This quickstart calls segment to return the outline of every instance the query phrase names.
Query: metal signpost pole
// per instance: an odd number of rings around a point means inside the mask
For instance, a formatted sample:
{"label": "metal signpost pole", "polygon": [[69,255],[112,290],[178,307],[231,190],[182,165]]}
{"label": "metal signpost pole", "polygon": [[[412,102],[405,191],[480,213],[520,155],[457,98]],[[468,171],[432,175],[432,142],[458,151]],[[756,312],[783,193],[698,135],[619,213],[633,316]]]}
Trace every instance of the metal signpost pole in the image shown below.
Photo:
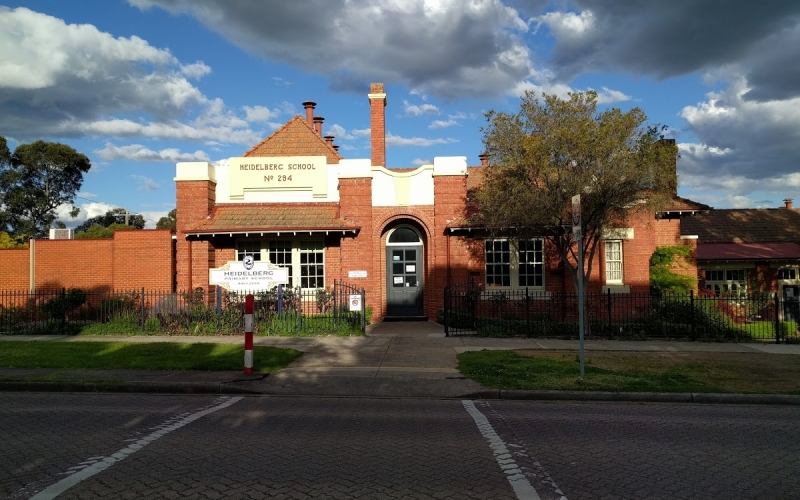
{"label": "metal signpost pole", "polygon": [[581,210],[580,195],[576,195],[572,197],[572,209],[573,237],[578,241],[578,289],[579,329],[579,336],[580,352],[579,356],[580,362],[580,376],[582,380],[585,374],[584,355],[584,342],[585,330],[583,276],[584,272],[582,231]]}
{"label": "metal signpost pole", "polygon": [[252,294],[247,294],[245,300],[245,344],[244,367],[244,374],[249,376],[252,372],[253,360],[253,335],[254,319],[253,314],[254,298]]}

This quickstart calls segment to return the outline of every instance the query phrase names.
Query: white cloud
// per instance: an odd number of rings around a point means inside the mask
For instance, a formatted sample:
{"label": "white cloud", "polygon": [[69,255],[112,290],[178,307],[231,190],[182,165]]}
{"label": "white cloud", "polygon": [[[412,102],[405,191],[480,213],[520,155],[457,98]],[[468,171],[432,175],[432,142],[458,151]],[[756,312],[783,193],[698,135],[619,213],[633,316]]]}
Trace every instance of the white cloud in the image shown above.
{"label": "white cloud", "polygon": [[281,114],[281,111],[277,109],[272,109],[262,106],[243,106],[246,115],[245,119],[249,122],[257,121],[266,122],[275,118]]}
{"label": "white cloud", "polygon": [[338,140],[353,140],[357,138],[356,134],[352,132],[348,132],[345,128],[338,124],[334,124],[329,127],[328,132],[329,134],[334,136]]}
{"label": "white cloud", "polygon": [[411,138],[407,138],[387,133],[386,136],[386,146],[413,146],[424,147],[441,144],[445,144],[458,142],[458,140],[453,138],[437,138],[435,139],[415,137]]}
{"label": "white cloud", "polygon": [[598,98],[597,100],[598,104],[606,104],[610,103],[628,101],[632,99],[632,97],[620,91],[610,89],[604,86],[598,93]]}
{"label": "white cloud", "polygon": [[449,119],[447,120],[434,120],[427,128],[432,129],[449,128],[448,127],[460,125],[455,119]]}
{"label": "white cloud", "polygon": [[[260,135],[248,129],[247,122],[228,109],[220,99],[208,99],[187,78],[199,78],[211,71],[202,61],[184,65],[167,50],[154,47],[139,37],[115,37],[87,24],[67,24],[63,20],[23,8],[11,9],[0,6],[0,87],[4,95],[0,102],[0,130],[14,131],[14,137],[26,142],[48,136],[69,137],[92,135],[146,136],[160,139],[213,140],[250,144],[260,139]],[[191,124],[186,123],[188,116],[197,116]],[[129,118],[136,113],[143,118]]]}
{"label": "white cloud", "polygon": [[435,115],[439,115],[440,111],[438,107],[434,105],[425,103],[420,105],[413,104],[406,100],[404,100],[403,103],[405,116]]}
{"label": "white cloud", "polygon": [[534,18],[536,25],[536,29],[543,25],[547,26],[552,34],[562,43],[568,43],[576,40],[580,40],[587,36],[592,30],[595,24],[595,20],[594,15],[591,10],[585,10],[579,13],[554,11]]}
{"label": "white cloud", "polygon": [[96,198],[98,195],[96,193],[81,191],[75,196],[79,196],[85,198]]}
{"label": "white cloud", "polygon": [[101,158],[108,161],[119,160],[127,160],[141,162],[180,162],[203,161],[211,161],[205,152],[198,150],[193,153],[183,153],[175,148],[169,148],[158,151],[151,150],[140,144],[135,144],[119,147],[115,146],[110,143],[106,143],[104,149],[94,151]]}
{"label": "white cloud", "polygon": [[279,77],[272,77],[273,82],[276,86],[287,87],[291,85],[291,82]]}
{"label": "white cloud", "polygon": [[351,131],[353,136],[358,137],[371,137],[371,131],[370,127],[365,129],[354,129]]}
{"label": "white cloud", "polygon": [[141,191],[151,191],[155,190],[160,189],[160,185],[156,181],[151,178],[145,176],[137,175],[131,175],[130,177],[135,180],[139,183],[138,190]]}
{"label": "white cloud", "polygon": [[[406,84],[421,95],[428,94],[448,98],[499,96],[530,74],[532,69],[531,55],[524,38],[529,25],[515,9],[498,0],[390,0],[379,2],[347,1],[332,6],[328,0],[306,0],[302,2],[231,2],[227,0],[207,0],[201,3],[190,0],[128,0],[131,4],[143,9],[157,6],[177,15],[187,13],[234,43],[266,58],[328,76],[336,89],[362,92],[365,81],[376,81]],[[546,0],[536,0],[533,5],[544,6]]]}
{"label": "white cloud", "polygon": [[118,206],[109,204],[104,202],[90,202],[77,205],[80,210],[77,217],[73,218],[70,215],[71,205],[67,204],[63,204],[56,208],[55,212],[58,220],[62,222],[69,228],[73,228],[93,217],[100,216],[115,208],[119,208]]}
{"label": "white cloud", "polygon": [[195,63],[185,65],[181,65],[181,72],[186,76],[195,79],[199,79],[206,75],[211,73],[212,71],[210,67],[201,61],[198,61]]}
{"label": "white cloud", "polygon": [[432,161],[428,159],[414,159],[412,162],[413,165],[421,166],[425,165],[429,165],[432,164]]}

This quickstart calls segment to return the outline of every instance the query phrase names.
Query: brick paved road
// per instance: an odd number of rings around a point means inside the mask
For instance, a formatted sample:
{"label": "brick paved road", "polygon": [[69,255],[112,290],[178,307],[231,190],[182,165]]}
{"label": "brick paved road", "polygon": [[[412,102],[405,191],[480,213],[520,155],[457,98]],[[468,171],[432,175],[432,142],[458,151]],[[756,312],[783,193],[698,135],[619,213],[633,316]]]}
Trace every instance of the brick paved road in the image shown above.
{"label": "brick paved road", "polygon": [[[524,471],[544,499],[553,498],[556,484],[569,500],[605,498],[800,498],[799,434],[800,408],[731,406],[478,402],[473,406],[485,415],[515,461],[497,453],[461,401],[282,398],[255,397],[236,400],[206,396],[23,394],[0,394],[0,464],[0,497],[27,498],[95,468],[97,473],[65,490],[58,498],[365,498],[496,499],[517,498],[502,467]],[[83,464],[83,472],[69,477],[66,473]]]}
{"label": "brick paved road", "polygon": [[550,475],[569,500],[596,499],[800,499],[800,408],[771,406],[662,404],[493,402],[489,404],[494,411],[486,414],[505,440],[517,439]]}

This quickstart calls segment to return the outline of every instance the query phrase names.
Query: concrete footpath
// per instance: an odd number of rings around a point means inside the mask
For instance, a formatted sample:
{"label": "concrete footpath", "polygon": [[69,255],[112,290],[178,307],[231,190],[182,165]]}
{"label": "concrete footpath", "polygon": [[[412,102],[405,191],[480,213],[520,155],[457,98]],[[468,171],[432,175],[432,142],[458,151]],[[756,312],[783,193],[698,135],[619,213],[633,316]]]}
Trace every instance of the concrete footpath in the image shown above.
{"label": "concrete footpath", "polygon": [[[256,337],[254,345],[294,348],[305,354],[285,369],[274,373],[246,376],[241,372],[20,369],[0,369],[0,391],[134,392],[255,394],[281,396],[462,398],[695,402],[791,404],[800,405],[800,396],[767,395],[581,392],[573,391],[519,391],[488,389],[462,376],[457,369],[456,355],[464,351],[490,349],[578,350],[578,341],[551,339],[500,339],[469,337],[445,337],[442,326],[429,322],[387,322],[368,326],[367,337]],[[620,341],[590,340],[585,343],[587,351],[726,352],[789,354],[800,355],[800,345],[753,343],[738,344],[659,341]],[[0,340],[164,342],[217,343],[244,343],[241,337],[125,336],[0,336]]]}

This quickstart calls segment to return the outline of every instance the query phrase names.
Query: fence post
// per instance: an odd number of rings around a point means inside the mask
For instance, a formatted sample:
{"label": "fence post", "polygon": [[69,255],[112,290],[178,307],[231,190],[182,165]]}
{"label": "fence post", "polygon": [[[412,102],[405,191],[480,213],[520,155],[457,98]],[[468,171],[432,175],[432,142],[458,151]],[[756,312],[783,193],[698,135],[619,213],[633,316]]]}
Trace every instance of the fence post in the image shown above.
{"label": "fence post", "polygon": [[612,306],[611,302],[612,298],[611,289],[610,286],[607,290],[607,320],[609,327],[612,323]]}
{"label": "fence post", "polygon": [[362,334],[365,334],[366,322],[365,311],[366,313],[365,298],[365,288],[362,287],[361,294],[361,328]]}
{"label": "fence post", "polygon": [[298,316],[298,320],[297,325],[298,329],[297,331],[298,333],[302,331],[303,315],[303,299],[302,288],[298,286],[297,290],[298,306],[297,304]]}
{"label": "fence post", "polygon": [[448,313],[449,309],[448,298],[449,300],[448,286],[445,285],[443,293],[443,318],[445,337],[449,336],[449,322]]}
{"label": "fence post", "polygon": [[333,295],[333,317],[334,329],[338,326],[339,303],[338,292],[339,294],[338,288],[338,284],[337,280],[334,280]]}
{"label": "fence post", "polygon": [[222,297],[221,286],[217,285],[215,289],[216,298],[215,296],[217,314],[216,321],[216,331],[219,333],[221,330],[221,326],[222,318],[221,320],[222,306]]}
{"label": "fence post", "polygon": [[691,337],[693,341],[696,340],[696,331],[695,314],[694,295],[694,291],[692,288],[690,291],[690,319]]}
{"label": "fence post", "polygon": [[145,289],[143,286],[141,289],[141,328],[143,334],[145,331]]}
{"label": "fence post", "polygon": [[284,285],[280,284],[277,287],[277,313],[279,316],[282,315],[283,309],[283,286]]}
{"label": "fence post", "polygon": [[780,343],[780,330],[779,307],[779,297],[777,291],[774,295],[775,298],[774,303],[774,324],[776,343]]}
{"label": "fence post", "polygon": [[66,316],[66,288],[62,286],[61,295],[61,300],[60,302],[61,304],[60,332],[63,336],[65,332]]}
{"label": "fence post", "polygon": [[526,334],[529,335],[531,334],[530,327],[530,317],[531,301],[528,288],[526,285],[525,292],[525,298],[526,320]]}

